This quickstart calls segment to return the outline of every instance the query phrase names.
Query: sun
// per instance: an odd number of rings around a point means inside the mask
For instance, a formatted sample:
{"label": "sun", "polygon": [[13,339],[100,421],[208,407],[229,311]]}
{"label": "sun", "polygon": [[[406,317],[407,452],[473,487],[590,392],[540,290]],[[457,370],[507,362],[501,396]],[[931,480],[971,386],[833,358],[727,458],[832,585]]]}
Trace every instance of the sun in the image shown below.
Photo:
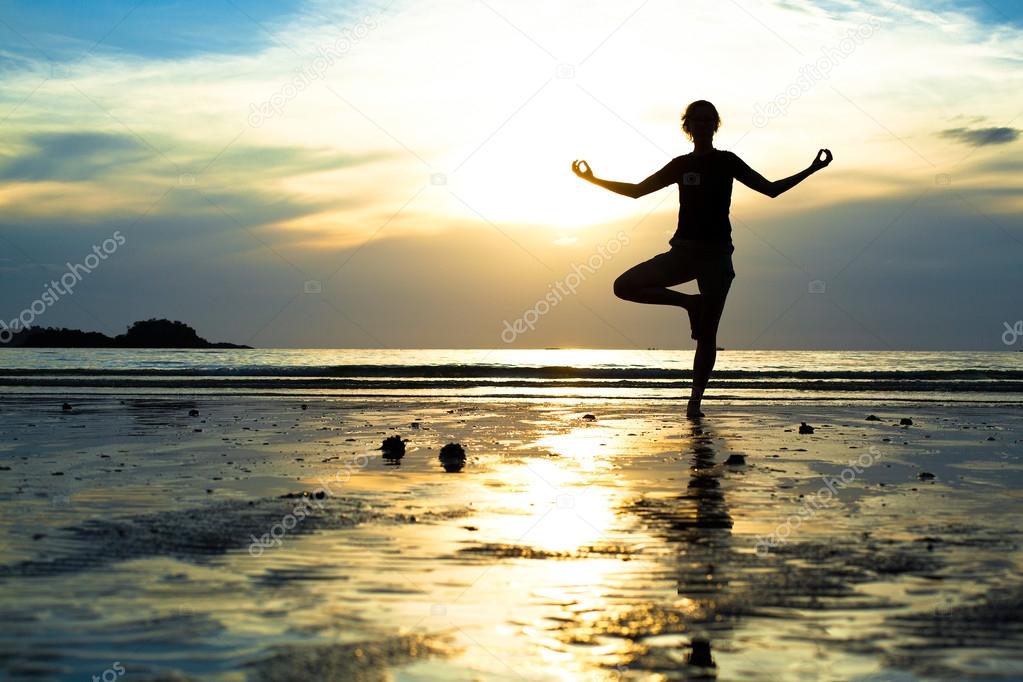
{"label": "sun", "polygon": [[[585,181],[572,172],[571,163],[579,158],[588,158],[598,177],[629,182],[639,182],[670,160],[672,152],[659,152],[632,130],[618,122],[610,122],[604,117],[580,116],[580,92],[552,87],[537,97],[466,160],[456,162],[458,169],[447,178],[452,191],[465,204],[493,223],[551,227],[566,232],[575,232],[632,218],[638,219],[650,211],[651,206],[661,206],[666,213],[672,212],[672,203],[664,193],[638,200],[613,193]],[[680,139],[674,151],[681,153]],[[670,125],[664,131],[676,133]]]}

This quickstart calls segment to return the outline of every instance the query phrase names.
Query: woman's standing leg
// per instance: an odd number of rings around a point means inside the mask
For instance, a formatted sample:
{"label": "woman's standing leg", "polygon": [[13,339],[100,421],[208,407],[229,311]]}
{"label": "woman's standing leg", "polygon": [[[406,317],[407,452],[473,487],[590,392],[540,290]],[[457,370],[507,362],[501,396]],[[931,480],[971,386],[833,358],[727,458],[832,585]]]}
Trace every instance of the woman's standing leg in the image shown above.
{"label": "woman's standing leg", "polygon": [[717,343],[716,334],[734,273],[728,258],[728,267],[719,269],[716,275],[698,278],[703,304],[696,351],[694,357],[693,375],[691,395],[687,407],[687,417],[696,418],[704,415],[700,410],[703,395],[716,361]]}

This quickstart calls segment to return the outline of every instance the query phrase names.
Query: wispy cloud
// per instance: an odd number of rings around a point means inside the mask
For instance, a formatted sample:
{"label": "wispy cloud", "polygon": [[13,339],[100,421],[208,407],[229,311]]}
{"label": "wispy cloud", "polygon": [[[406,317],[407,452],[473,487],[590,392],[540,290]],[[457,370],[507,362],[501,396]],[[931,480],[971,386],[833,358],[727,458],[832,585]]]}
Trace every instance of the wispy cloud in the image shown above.
{"label": "wispy cloud", "polygon": [[122,170],[151,157],[151,153],[132,136],[104,133],[74,132],[58,132],[54,133],[38,133],[29,135],[23,150],[16,154],[0,159],[0,179],[38,181],[51,180],[74,181],[99,179],[113,171]]}
{"label": "wispy cloud", "polygon": [[975,147],[1006,144],[1013,142],[1019,138],[1021,130],[1009,127],[963,128],[945,129],[939,134],[943,137],[953,139]]}

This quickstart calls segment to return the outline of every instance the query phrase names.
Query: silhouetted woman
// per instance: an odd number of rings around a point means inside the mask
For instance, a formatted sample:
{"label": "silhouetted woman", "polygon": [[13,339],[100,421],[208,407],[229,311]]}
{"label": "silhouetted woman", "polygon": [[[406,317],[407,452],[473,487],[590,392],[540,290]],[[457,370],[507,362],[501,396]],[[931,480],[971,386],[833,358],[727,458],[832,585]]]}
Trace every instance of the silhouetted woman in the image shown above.
{"label": "silhouetted woman", "polygon": [[[687,407],[687,418],[703,417],[700,407],[703,395],[716,359],[716,334],[728,291],[735,276],[731,255],[733,251],[729,211],[733,177],[754,190],[773,198],[792,188],[813,173],[829,165],[833,158],[830,150],[821,149],[807,169],[788,178],[772,182],[753,170],[734,153],[713,148],[712,140],[722,121],[714,105],[705,99],[689,104],[682,117],[682,129],[694,144],[693,152],[672,159],[661,169],[638,184],[606,180],[595,177],[586,161],[576,160],[571,167],[578,176],[616,193],[637,198],[673,184],[678,184],[680,200],[678,228],[669,242],[670,250],[633,267],[618,277],[614,284],[614,295],[629,301],[676,306],[687,310],[697,348],[694,359],[692,392]],[[685,294],[668,288],[696,279],[700,294]]]}

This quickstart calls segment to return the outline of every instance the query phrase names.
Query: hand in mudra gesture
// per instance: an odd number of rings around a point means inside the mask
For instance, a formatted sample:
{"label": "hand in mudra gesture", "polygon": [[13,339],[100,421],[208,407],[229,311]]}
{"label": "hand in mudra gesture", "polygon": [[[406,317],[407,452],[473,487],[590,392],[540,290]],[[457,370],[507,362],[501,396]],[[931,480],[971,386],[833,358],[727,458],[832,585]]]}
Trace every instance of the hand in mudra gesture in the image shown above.
{"label": "hand in mudra gesture", "polygon": [[584,160],[577,160],[573,162],[572,167],[573,172],[579,177],[588,180],[593,180],[593,173],[588,163]]}
{"label": "hand in mudra gesture", "polygon": [[[833,156],[830,150],[826,149],[820,149],[810,167],[812,171],[816,171],[827,167],[833,159]],[[824,156],[823,160],[821,157],[822,153]]]}

